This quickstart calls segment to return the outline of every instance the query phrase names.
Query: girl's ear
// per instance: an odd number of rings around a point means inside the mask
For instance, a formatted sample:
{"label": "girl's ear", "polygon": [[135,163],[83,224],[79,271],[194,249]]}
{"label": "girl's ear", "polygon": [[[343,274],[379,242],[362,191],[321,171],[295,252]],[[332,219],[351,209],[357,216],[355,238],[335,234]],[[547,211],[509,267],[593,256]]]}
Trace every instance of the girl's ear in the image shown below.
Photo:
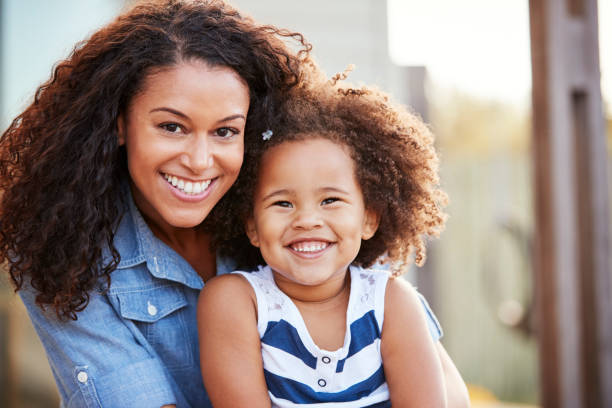
{"label": "girl's ear", "polygon": [[259,242],[257,233],[255,225],[253,218],[249,218],[246,223],[246,233],[252,245],[256,247],[259,247]]}
{"label": "girl's ear", "polygon": [[121,146],[125,145],[125,128],[126,130],[125,122],[123,114],[119,114],[117,121],[117,126],[118,140],[119,146]]}
{"label": "girl's ear", "polygon": [[373,237],[377,230],[379,225],[380,219],[378,213],[372,210],[366,210],[365,213],[363,226],[362,230],[362,234],[361,238],[364,240],[367,240]]}

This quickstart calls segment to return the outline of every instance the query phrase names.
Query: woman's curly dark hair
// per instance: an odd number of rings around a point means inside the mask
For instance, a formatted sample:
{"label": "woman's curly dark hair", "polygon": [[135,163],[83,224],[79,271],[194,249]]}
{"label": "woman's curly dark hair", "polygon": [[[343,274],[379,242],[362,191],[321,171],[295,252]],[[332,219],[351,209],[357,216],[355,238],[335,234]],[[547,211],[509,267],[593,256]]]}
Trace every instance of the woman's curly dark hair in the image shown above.
{"label": "woman's curly dark hair", "polygon": [[400,105],[393,103],[386,94],[372,87],[342,87],[337,84],[346,74],[338,74],[331,81],[315,80],[310,83],[305,81],[289,93],[272,128],[273,136],[267,141],[260,140],[259,145],[246,152],[247,159],[237,181],[215,209],[216,229],[213,242],[222,253],[236,259],[240,268],[250,269],[264,261],[256,248],[251,246],[244,231],[244,222],[253,212],[252,204],[260,160],[265,160],[265,151],[284,142],[316,138],[324,138],[348,147],[355,164],[356,176],[362,190],[366,207],[375,211],[380,217],[379,229],[371,239],[363,242],[355,263],[367,268],[381,258],[392,262],[394,275],[399,275],[414,252],[416,265],[422,265],[425,260],[425,236],[438,236],[443,228],[446,217],[442,210],[448,196],[439,188],[438,158],[434,149],[432,133],[420,119]]}
{"label": "woman's curly dark hair", "polygon": [[[48,81],[39,87],[30,106],[11,123],[0,141],[0,262],[7,263],[8,271],[17,291],[21,289],[25,279],[37,293],[36,301],[39,306],[52,305],[59,317],[76,319],[76,313],[88,305],[89,293],[100,279],[110,285],[110,275],[121,259],[113,243],[114,234],[125,207],[121,189],[122,180],[127,178],[125,155],[117,140],[117,119],[140,89],[146,76],[155,71],[191,59],[202,60],[213,66],[231,67],[247,82],[250,94],[250,105],[245,133],[245,150],[259,142],[258,135],[269,126],[279,96],[300,81],[302,62],[307,59],[311,47],[300,34],[257,24],[219,0],[166,0],[145,2],[136,6],[77,45],[69,57],[58,63]],[[290,51],[284,39],[294,39],[300,47],[300,52]],[[110,252],[109,262],[103,253]]]}

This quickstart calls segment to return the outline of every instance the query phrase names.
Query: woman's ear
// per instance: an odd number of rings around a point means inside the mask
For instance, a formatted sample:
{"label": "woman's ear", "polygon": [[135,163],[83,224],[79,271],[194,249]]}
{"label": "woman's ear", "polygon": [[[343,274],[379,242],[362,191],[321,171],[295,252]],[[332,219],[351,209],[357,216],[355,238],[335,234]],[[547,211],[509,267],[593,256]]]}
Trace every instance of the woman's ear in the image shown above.
{"label": "woman's ear", "polygon": [[126,126],[123,114],[119,114],[117,121],[117,126],[118,142],[119,146],[121,146],[125,145],[125,136]]}
{"label": "woman's ear", "polygon": [[252,245],[258,248],[260,244],[258,238],[257,232],[253,218],[249,218],[246,223],[246,233]]}
{"label": "woman's ear", "polygon": [[377,230],[379,225],[380,219],[378,213],[372,210],[366,210],[365,212],[361,238],[364,240],[367,240],[373,237]]}

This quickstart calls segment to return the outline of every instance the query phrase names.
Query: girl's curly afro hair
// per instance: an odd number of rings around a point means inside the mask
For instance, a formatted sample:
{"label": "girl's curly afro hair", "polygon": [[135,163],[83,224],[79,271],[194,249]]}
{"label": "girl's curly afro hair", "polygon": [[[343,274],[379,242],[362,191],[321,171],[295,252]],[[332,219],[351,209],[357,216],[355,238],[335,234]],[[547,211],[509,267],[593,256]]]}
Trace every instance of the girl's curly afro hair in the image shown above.
{"label": "girl's curly afro hair", "polygon": [[425,236],[438,236],[444,225],[446,217],[442,210],[447,200],[446,194],[439,189],[438,158],[434,149],[432,133],[419,117],[411,113],[404,107],[392,102],[386,94],[372,87],[342,87],[337,84],[347,76],[343,73],[326,82],[321,78],[305,81],[289,93],[272,128],[274,134],[269,141],[261,140],[256,149],[250,149],[237,182],[214,210],[211,219],[215,226],[213,241],[221,253],[236,259],[239,267],[249,269],[263,262],[256,247],[251,246],[244,232],[244,222],[253,212],[252,204],[258,171],[258,165],[265,151],[284,142],[314,138],[324,138],[348,147],[355,164],[356,176],[362,190],[366,206],[376,212],[380,218],[380,226],[372,239],[363,242],[355,263],[367,267],[379,260],[392,261],[394,274],[400,274],[414,252],[416,265],[422,265],[425,260]]}

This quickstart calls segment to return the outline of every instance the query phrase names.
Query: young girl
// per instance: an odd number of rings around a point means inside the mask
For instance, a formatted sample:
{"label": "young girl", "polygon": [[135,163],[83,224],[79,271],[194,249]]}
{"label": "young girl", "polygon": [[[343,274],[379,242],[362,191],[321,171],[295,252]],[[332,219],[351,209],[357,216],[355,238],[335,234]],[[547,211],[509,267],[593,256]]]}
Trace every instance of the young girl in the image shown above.
{"label": "young girl", "polygon": [[[348,407],[437,407],[446,405],[443,375],[419,294],[399,275],[412,253],[420,266],[425,258],[424,236],[438,235],[446,218],[441,209],[446,197],[438,188],[437,161],[432,136],[422,121],[390,102],[385,95],[372,89],[340,89],[334,85],[301,88],[289,97],[274,128],[263,134],[260,148],[246,153],[252,156],[242,178],[221,205],[231,214],[244,218],[250,246],[228,222],[226,235],[217,239],[221,252],[232,252],[244,270],[265,262],[256,272],[238,272],[213,279],[202,291],[198,305],[201,361],[205,384],[214,407],[288,407],[298,405]],[[391,263],[391,271],[368,268],[382,258]]]}

